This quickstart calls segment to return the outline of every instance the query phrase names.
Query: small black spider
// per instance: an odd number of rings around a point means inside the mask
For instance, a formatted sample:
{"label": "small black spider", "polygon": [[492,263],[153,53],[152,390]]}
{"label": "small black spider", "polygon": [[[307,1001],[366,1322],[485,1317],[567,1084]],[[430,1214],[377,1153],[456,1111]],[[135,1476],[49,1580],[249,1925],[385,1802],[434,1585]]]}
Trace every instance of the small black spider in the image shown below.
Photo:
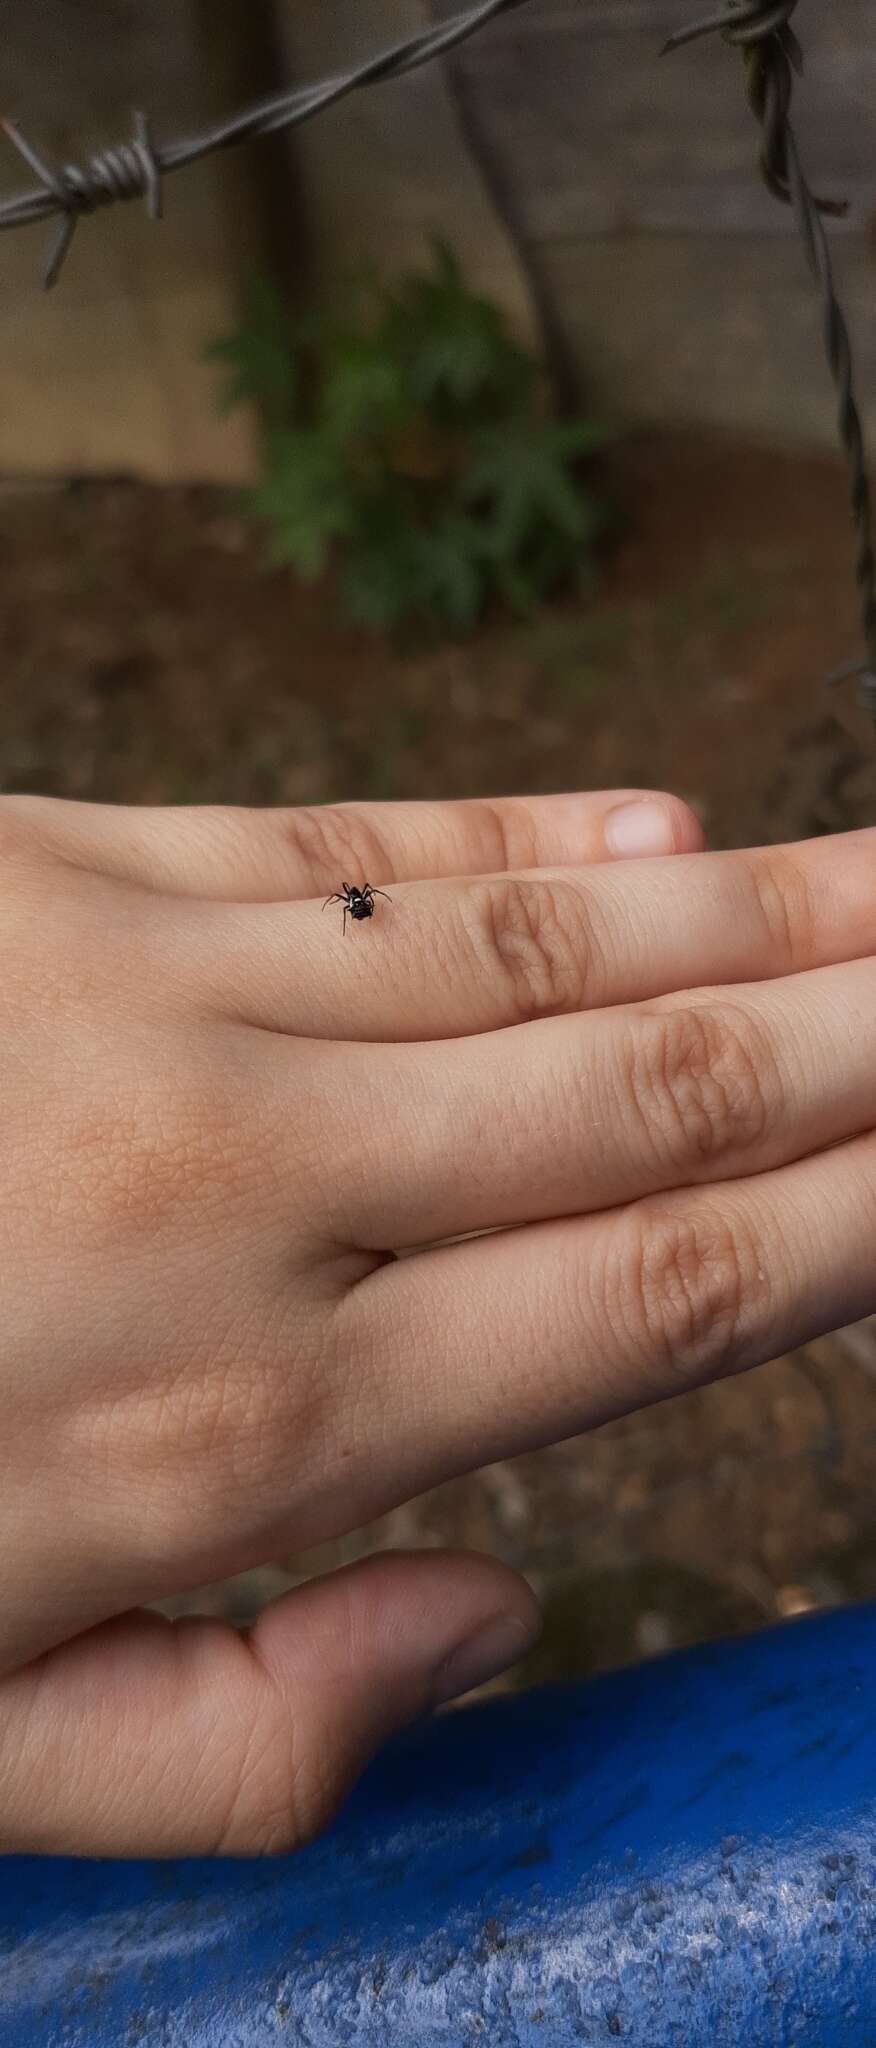
{"label": "small black spider", "polygon": [[327,898],[323,906],[323,910],[331,903],[338,902],[344,904],[343,927],[345,934],[347,915],[354,921],[364,921],[372,918],[375,910],[375,897],[379,895],[391,901],[386,892],[375,888],[367,881],[362,888],[342,883],[340,892],[335,892]]}

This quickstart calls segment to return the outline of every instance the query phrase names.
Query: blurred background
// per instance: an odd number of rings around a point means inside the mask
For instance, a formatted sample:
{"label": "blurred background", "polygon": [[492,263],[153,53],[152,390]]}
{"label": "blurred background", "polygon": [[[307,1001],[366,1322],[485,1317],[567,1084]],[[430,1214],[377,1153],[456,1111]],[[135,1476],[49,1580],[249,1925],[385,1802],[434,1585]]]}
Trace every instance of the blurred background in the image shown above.
{"label": "blurred background", "polygon": [[[716,39],[656,62],[662,41],[689,18],[684,0],[530,0],[445,62],[344,103],[306,129],[168,179],[162,228],[131,206],[82,224],[59,291],[40,294],[44,230],[0,237],[0,787],[106,801],[282,804],[648,783],[675,789],[696,807],[714,847],[775,841],[876,821],[872,735],[846,693],[825,691],[823,675],[858,650],[849,520],[818,309],[790,215],[762,187],[740,59]],[[750,1376],[443,1488],[358,1537],[197,1596],[196,1605],[248,1619],[265,1595],[378,1544],[464,1543],[494,1551],[526,1571],[547,1606],[547,1636],[519,1682],[613,1665],[876,1591],[876,1337],[863,1325]],[[30,0],[4,21],[5,101],[36,144],[61,161],[128,136],[133,106],[148,108],[161,141],[263,92],[328,73],[453,11],[439,0],[78,0]],[[832,237],[870,431],[876,428],[876,35],[867,0],[828,9],[802,4],[796,20],[809,60],[796,105],[799,140],[815,188],[851,201]],[[29,182],[4,144],[4,188]]]}

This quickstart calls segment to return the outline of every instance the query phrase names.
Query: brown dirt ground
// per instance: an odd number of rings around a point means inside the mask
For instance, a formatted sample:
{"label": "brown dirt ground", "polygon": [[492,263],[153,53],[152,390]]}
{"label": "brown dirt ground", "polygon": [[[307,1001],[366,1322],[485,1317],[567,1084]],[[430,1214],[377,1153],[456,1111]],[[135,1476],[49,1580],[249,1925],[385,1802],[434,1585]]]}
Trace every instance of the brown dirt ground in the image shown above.
{"label": "brown dirt ground", "polygon": [[[807,835],[876,819],[872,740],[847,691],[827,694],[822,676],[857,648],[849,527],[842,474],[833,464],[687,436],[633,441],[618,455],[617,484],[627,531],[592,598],[562,600],[525,625],[497,616],[470,641],[403,655],[336,622],[330,585],[306,592],[261,569],[259,547],[226,501],[204,491],[151,491],[125,483],[0,492],[0,787],[120,801],[286,803],[645,783],[675,788],[695,805],[717,847]],[[570,1444],[450,1484],[355,1539],[200,1596],[196,1604],[247,1617],[265,1594],[378,1543],[465,1543],[495,1551],[526,1570],[548,1605],[546,1644],[521,1672],[524,1680],[609,1665],[816,1606],[876,1592],[876,1343],[859,1332],[852,1348],[835,1338],[745,1378],[684,1397]]]}

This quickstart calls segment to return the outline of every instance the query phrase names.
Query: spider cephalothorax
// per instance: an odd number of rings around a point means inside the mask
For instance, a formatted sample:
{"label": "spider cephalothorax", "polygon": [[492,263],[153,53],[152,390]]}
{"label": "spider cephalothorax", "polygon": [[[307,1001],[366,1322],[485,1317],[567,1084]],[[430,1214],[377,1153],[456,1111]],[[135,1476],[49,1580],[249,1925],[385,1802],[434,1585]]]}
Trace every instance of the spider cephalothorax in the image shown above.
{"label": "spider cephalothorax", "polygon": [[366,882],[361,889],[342,882],[340,891],[335,892],[326,899],[323,909],[333,902],[344,904],[343,927],[345,933],[347,916],[358,922],[372,919],[375,909],[375,898],[379,895],[391,900],[385,891],[374,888],[371,884]]}

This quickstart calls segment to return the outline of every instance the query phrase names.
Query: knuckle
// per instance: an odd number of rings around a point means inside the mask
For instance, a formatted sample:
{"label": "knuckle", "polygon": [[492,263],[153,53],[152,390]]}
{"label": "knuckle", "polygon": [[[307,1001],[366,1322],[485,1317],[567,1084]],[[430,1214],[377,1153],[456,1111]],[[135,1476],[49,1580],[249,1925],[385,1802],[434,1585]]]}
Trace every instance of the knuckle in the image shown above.
{"label": "knuckle", "polygon": [[[237,1713],[229,1750],[222,1759],[223,1770],[213,1770],[213,1781],[206,1795],[204,1825],[210,1836],[206,1845],[212,1855],[269,1857],[292,1852],[305,1845],[309,1815],[305,1804],[299,1811],[298,1780],[302,1773],[298,1752],[298,1719],[266,1660],[258,1652],[258,1621],[246,1642],[240,1641],[234,1652],[236,1664]],[[197,1629],[202,1644],[218,1634],[217,1623],[203,1619],[183,1623],[190,1649]],[[311,1833],[317,1832],[317,1815]]]}
{"label": "knuckle", "polygon": [[759,1150],[779,1110],[781,1087],[775,1056],[766,1034],[742,1007],[727,1001],[666,1006],[633,1020],[627,1097],[659,1169],[708,1172],[716,1163]]}
{"label": "knuckle", "polygon": [[172,1391],[166,1406],[165,1431],[184,1463],[203,1509],[215,1512],[218,1527],[234,1502],[249,1501],[266,1491],[276,1456],[282,1418],[279,1388],[274,1374],[260,1354],[260,1346],[251,1333],[248,1342],[241,1340],[241,1357],[225,1357],[218,1368],[212,1360]]}
{"label": "knuckle", "polygon": [[261,1853],[276,1854],[307,1846],[322,1834],[339,1807],[351,1772],[343,1770],[348,1740],[336,1712],[323,1703],[321,1712],[302,1714],[289,1728],[285,1763],[275,1781],[275,1795],[261,1817]]}
{"label": "knuckle", "polygon": [[340,877],[355,882],[359,877],[374,881],[393,878],[389,851],[375,822],[363,809],[355,806],[336,805],[301,807],[289,813],[283,823],[286,840],[303,872],[305,885],[317,893],[328,887],[336,887]]}
{"label": "knuckle", "polygon": [[196,1429],[179,1438],[188,1460],[196,1464],[207,1508],[214,1507],[219,1520],[243,1501],[260,1517],[269,1513],[277,1502],[286,1511],[299,1485],[302,1465],[311,1477],[324,1469],[334,1410],[334,1390],[328,1375],[322,1373],[323,1351],[318,1332],[296,1331],[280,1352],[272,1333],[251,1337],[242,1357],[228,1361],[224,1374],[205,1373],[198,1388]]}
{"label": "knuckle", "polygon": [[[303,1683],[291,1690],[278,1673],[271,1650],[272,1614],[268,1608],[249,1633],[248,1650],[259,1676],[260,1707],[247,1741],[243,1743],[230,1808],[223,1828],[222,1845],[267,1856],[293,1852],[315,1840],[330,1822],[356,1774],[357,1745],[345,1709],[355,1683],[355,1620],[349,1604],[344,1602],[342,1583],[336,1582],[337,1597],[322,1633],[317,1664],[321,1681],[315,1686]],[[312,1639],[313,1624],[305,1618],[304,1640]]]}
{"label": "knuckle", "polygon": [[333,1390],[325,1384],[318,1333],[302,1331],[280,1353],[271,1308],[265,1309],[254,1288],[232,1317],[212,1288],[196,1293],[193,1283],[188,1313],[183,1310],[172,1357],[158,1344],[148,1362],[116,1389],[104,1388],[77,1410],[69,1425],[70,1452],[115,1494],[123,1483],[127,1497],[138,1497],[143,1513],[129,1534],[133,1558],[142,1565],[145,1544],[150,1570],[178,1571],[180,1558],[226,1556],[230,1529],[243,1530],[270,1546],[300,1496],[307,1499],[319,1473],[326,1471],[333,1416]]}
{"label": "knuckle", "polygon": [[657,1376],[661,1390],[669,1382],[715,1377],[736,1363],[748,1317],[762,1306],[766,1281],[759,1264],[756,1245],[738,1221],[733,1222],[712,1210],[697,1212],[675,1208],[657,1211],[644,1202],[609,1279],[607,1313],[633,1350]]}
{"label": "knuckle", "polygon": [[790,974],[807,966],[814,958],[814,939],[817,920],[812,888],[801,863],[787,849],[770,849],[752,856],[740,856],[745,862],[756,915],[766,936],[770,960],[775,962],[773,972]]}
{"label": "knuckle", "polygon": [[330,1822],[340,1803],[345,1788],[338,1762],[344,1735],[330,1709],[318,1718],[289,1704],[276,1687],[274,1710],[253,1733],[237,1772],[235,1785],[213,1852],[222,1855],[250,1855],[266,1858],[295,1853],[315,1840]]}
{"label": "knuckle", "polygon": [[[285,1519],[295,1498],[308,1496],[321,1479],[330,1484],[343,1387],[342,1364],[333,1330],[334,1299],[329,1291],[315,1292],[306,1278],[290,1288],[286,1274],[281,1288],[260,1289],[257,1278],[241,1303],[239,1319],[227,1330],[217,1371],[215,1352],[205,1356],[196,1391],[197,1413],[196,1455],[207,1493],[222,1514],[230,1503],[247,1501],[260,1518],[269,1517],[275,1506]],[[192,1444],[188,1432],[181,1445]]]}
{"label": "knuckle", "polygon": [[470,930],[479,972],[485,968],[509,996],[515,1021],[526,1022],[578,1009],[585,991],[589,1001],[595,1001],[600,969],[591,913],[580,889],[557,880],[509,878],[477,887],[472,893],[473,921]]}
{"label": "knuckle", "polygon": [[486,826],[485,839],[491,839],[495,847],[494,859],[497,872],[531,869],[538,865],[539,841],[537,824],[525,799],[495,800],[483,797],[478,804],[478,811]]}

